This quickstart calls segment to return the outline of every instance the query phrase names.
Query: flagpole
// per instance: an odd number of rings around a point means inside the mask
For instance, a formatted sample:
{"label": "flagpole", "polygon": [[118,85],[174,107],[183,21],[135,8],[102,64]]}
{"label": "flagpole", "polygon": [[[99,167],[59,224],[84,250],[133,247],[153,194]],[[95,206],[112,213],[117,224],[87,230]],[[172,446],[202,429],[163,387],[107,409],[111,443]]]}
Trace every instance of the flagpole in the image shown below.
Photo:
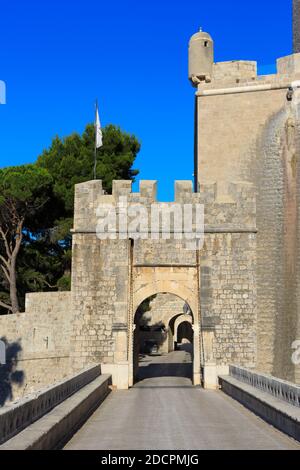
{"label": "flagpole", "polygon": [[95,107],[95,119],[94,124],[95,134],[94,153],[94,168],[93,172],[94,180],[96,180],[97,174],[96,176],[97,164],[97,118],[98,102],[96,98]]}

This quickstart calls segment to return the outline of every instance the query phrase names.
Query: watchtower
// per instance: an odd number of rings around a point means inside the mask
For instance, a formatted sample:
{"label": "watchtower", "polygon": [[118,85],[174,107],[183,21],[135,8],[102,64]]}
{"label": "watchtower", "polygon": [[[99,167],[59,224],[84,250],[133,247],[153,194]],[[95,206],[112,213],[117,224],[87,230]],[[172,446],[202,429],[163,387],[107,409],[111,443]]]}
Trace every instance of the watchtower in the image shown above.
{"label": "watchtower", "polygon": [[211,37],[208,33],[204,32],[200,28],[200,31],[193,35],[190,40],[189,45],[189,78],[195,87],[202,82],[210,82],[212,78],[213,65],[214,61],[214,45],[213,41]]}
{"label": "watchtower", "polygon": [[[291,345],[298,339],[300,330],[300,303],[299,299],[300,269],[299,233],[300,183],[299,158],[300,152],[299,133],[300,95],[300,0],[293,0],[294,54],[277,59],[277,73],[257,76],[257,62],[247,60],[238,60],[214,63],[212,53],[206,55],[203,49],[206,33],[201,32],[191,38],[189,57],[191,64],[189,78],[197,87],[195,117],[195,191],[200,192],[211,183],[217,183],[217,201],[231,205],[232,193],[231,186],[233,182],[253,185],[256,196],[256,221],[253,231],[257,231],[255,259],[256,264],[254,281],[257,293],[257,368],[262,371],[290,381],[299,381],[300,369],[291,362]],[[213,213],[205,203],[208,216],[220,217],[220,211]],[[243,227],[235,229],[243,236]],[[228,218],[228,211],[223,222]]]}

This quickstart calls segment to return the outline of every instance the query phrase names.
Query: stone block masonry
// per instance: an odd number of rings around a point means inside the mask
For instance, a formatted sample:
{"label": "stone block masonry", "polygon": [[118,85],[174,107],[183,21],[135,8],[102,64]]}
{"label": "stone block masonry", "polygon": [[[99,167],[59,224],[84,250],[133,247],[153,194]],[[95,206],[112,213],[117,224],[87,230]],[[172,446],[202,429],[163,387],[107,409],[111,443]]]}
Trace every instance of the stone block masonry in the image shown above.
{"label": "stone block masonry", "polygon": [[[253,202],[248,196],[241,204],[249,219],[243,221],[251,233],[251,226],[257,230],[255,272],[257,320],[257,367],[262,371],[286,380],[299,382],[299,366],[292,362],[292,343],[300,338],[300,287],[299,221],[300,193],[298,160],[300,154],[299,131],[300,91],[300,53],[277,60],[277,74],[258,76],[255,62],[235,61],[214,64],[211,83],[200,83],[196,94],[198,111],[197,136],[198,180],[206,202],[206,225],[218,221],[219,228],[224,224],[228,227],[230,218],[235,229],[242,220],[232,201],[234,191],[233,180],[244,184],[243,194],[247,194],[247,184],[252,185],[252,196],[255,201],[256,213],[252,212]],[[299,0],[294,2],[295,42],[297,48],[299,33]],[[224,214],[217,201],[228,204],[228,211]],[[209,207],[210,196],[216,195],[216,205]],[[251,263],[246,262],[244,268],[251,271]]]}
{"label": "stone block masonry", "polygon": [[252,368],[256,366],[257,328],[256,297],[256,258],[255,254],[256,246],[256,238],[254,234],[242,234],[229,233],[225,234],[211,234],[205,236],[205,245],[202,251],[200,260],[201,282],[200,298],[201,306],[202,330],[207,340],[205,351],[205,360],[209,362],[213,361],[218,365],[226,365],[231,362]]}
{"label": "stone block masonry", "polygon": [[[118,224],[113,237],[105,239],[97,236],[99,213],[109,206],[115,209],[117,216],[122,212],[120,197],[130,205],[138,205],[145,210],[149,223],[152,204],[156,203],[156,181],[140,181],[140,192],[132,193],[130,181],[114,181],[111,195],[104,194],[101,181],[90,181],[76,185],[73,236],[72,284],[71,293],[39,294],[28,296],[25,314],[0,318],[0,336],[6,336],[8,341],[20,341],[22,349],[19,362],[25,371],[26,387],[34,387],[61,379],[69,370],[75,372],[94,364],[101,364],[102,372],[112,374],[113,384],[122,389],[133,385],[137,362],[136,311],[142,302],[152,295],[174,295],[190,308],[190,322],[193,332],[193,383],[216,387],[217,375],[232,363],[274,375],[292,381],[300,381],[300,366],[292,363],[292,343],[300,337],[300,174],[299,169],[300,53],[278,59],[276,75],[258,76],[256,62],[250,61],[213,62],[213,42],[207,33],[198,33],[192,47],[194,72],[191,77],[194,86],[198,86],[196,97],[196,155],[199,186],[194,193],[192,182],[179,180],[175,184],[175,201],[160,204],[162,209],[174,214],[179,204],[204,205],[205,219],[204,244],[192,245],[176,236],[175,218],[170,225],[170,237],[165,236],[167,231],[159,226],[156,241],[144,227],[139,228],[139,237]],[[299,43],[298,14],[294,14],[296,51]],[[299,8],[299,0],[293,6]]]}
{"label": "stone block masonry", "polygon": [[93,368],[89,368],[74,376],[69,377],[52,387],[47,387],[27,396],[23,399],[0,410],[0,444],[10,439],[31,424],[39,419],[60,403],[89,383],[99,377],[101,371],[99,366],[94,366]]}
{"label": "stone block masonry", "polygon": [[[69,357],[70,353],[70,330],[72,321],[71,292],[53,292],[51,293],[42,293],[26,294],[26,309],[25,313],[10,315],[0,316],[0,338],[5,338],[9,351],[19,350],[18,356],[13,355],[13,363],[11,363],[11,357],[7,357],[8,366],[0,366],[0,376],[2,381],[6,380],[11,388],[11,397],[8,389],[6,390],[3,382],[1,396],[5,402],[17,399],[39,388],[53,383],[65,377],[70,371]],[[22,380],[16,382],[10,381],[6,373],[9,368],[14,372],[18,372]]]}
{"label": "stone block masonry", "polygon": [[[116,204],[119,196],[127,196],[129,202],[140,203],[149,209],[156,200],[156,182],[142,181],[139,193],[131,193],[131,181],[114,181],[112,195],[103,195],[101,180],[76,185],[73,242],[72,279],[72,291],[68,293],[29,294],[26,299],[26,313],[0,317],[0,330],[9,343],[17,342],[21,348],[15,369],[25,374],[22,383],[13,384],[13,397],[19,398],[31,391],[62,379],[70,372],[76,372],[94,364],[101,364],[103,372],[112,374],[114,385],[124,389],[133,384],[135,348],[134,337],[135,315],[138,306],[149,297],[158,294],[178,296],[181,313],[185,304],[191,309],[194,337],[194,353],[193,376],[195,385],[201,382],[201,369],[208,367],[222,370],[231,362],[250,367],[256,366],[256,288],[255,273],[256,259],[255,198],[252,185],[248,183],[230,183],[226,199],[220,194],[218,184],[212,183],[202,186],[200,193],[193,193],[191,182],[176,182],[176,204],[205,204],[206,232],[202,249],[187,250],[184,240],[175,239],[171,230],[171,239],[113,239],[101,240],[96,235],[97,209],[107,203]],[[172,208],[172,203],[167,203],[168,208]]]}
{"label": "stone block masonry", "polygon": [[47,387],[0,411],[0,444],[0,450],[45,450],[60,449],[65,443],[80,427],[106,397],[110,391],[111,378],[106,375],[100,375],[100,366],[95,366],[79,372],[80,373],[67,378],[53,386]]}
{"label": "stone block masonry", "polygon": [[[187,303],[192,311],[194,335],[194,382],[200,375],[200,367],[205,367],[205,360],[220,368],[232,362],[253,367],[256,363],[256,285],[255,280],[256,254],[256,221],[255,196],[252,184],[236,182],[229,184],[228,198],[224,199],[217,184],[204,185],[199,194],[193,193],[191,182],[175,182],[176,203],[187,204],[205,204],[206,229],[204,245],[201,250],[187,250],[184,241],[175,239],[172,231],[170,239],[139,239],[134,241],[121,239],[101,240],[96,237],[97,209],[108,204],[117,204],[119,196],[126,196],[129,203],[140,203],[147,208],[156,201],[156,182],[141,181],[140,193],[131,193],[131,183],[127,181],[114,182],[112,195],[104,195],[100,180],[76,185],[73,241],[72,300],[74,319],[71,337],[71,362],[76,370],[95,362],[101,362],[105,371],[113,374],[113,379],[119,376],[122,368],[122,383],[130,385],[132,381],[132,365],[134,353],[133,335],[135,312],[142,301],[155,294],[174,294],[180,298],[182,304]],[[200,366],[201,353],[204,358]],[[168,203],[168,208],[172,208],[172,203]]]}

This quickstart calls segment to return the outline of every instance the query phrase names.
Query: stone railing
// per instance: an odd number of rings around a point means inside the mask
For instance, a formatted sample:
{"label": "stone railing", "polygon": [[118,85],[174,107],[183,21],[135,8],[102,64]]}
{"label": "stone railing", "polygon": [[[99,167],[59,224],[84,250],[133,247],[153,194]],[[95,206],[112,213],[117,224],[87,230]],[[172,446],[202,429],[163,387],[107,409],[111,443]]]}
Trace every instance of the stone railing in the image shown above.
{"label": "stone railing", "polygon": [[300,386],[280,379],[272,376],[257,372],[255,372],[245,368],[233,365],[230,365],[229,370],[229,375],[234,378],[242,382],[252,386],[258,389],[288,403],[293,406],[300,407]]}
{"label": "stone railing", "polygon": [[43,416],[59,404],[101,375],[100,364],[86,369],[75,375],[53,385],[29,395],[18,401],[0,409],[0,444],[6,441]]}

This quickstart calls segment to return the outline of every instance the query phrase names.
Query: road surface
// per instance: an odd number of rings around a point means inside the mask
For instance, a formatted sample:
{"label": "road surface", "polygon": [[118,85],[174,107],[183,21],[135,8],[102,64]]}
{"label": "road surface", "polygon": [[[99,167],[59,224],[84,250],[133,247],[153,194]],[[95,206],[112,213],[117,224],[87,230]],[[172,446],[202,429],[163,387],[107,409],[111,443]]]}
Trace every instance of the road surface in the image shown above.
{"label": "road surface", "polygon": [[140,371],[141,380],[130,390],[112,392],[104,402],[68,443],[64,449],[127,450],[187,450],[218,449],[291,449],[300,450],[299,444],[275,429],[220,391],[210,391],[193,387],[189,377],[191,373],[191,364],[189,352],[177,351],[161,357],[146,357],[142,360]]}

